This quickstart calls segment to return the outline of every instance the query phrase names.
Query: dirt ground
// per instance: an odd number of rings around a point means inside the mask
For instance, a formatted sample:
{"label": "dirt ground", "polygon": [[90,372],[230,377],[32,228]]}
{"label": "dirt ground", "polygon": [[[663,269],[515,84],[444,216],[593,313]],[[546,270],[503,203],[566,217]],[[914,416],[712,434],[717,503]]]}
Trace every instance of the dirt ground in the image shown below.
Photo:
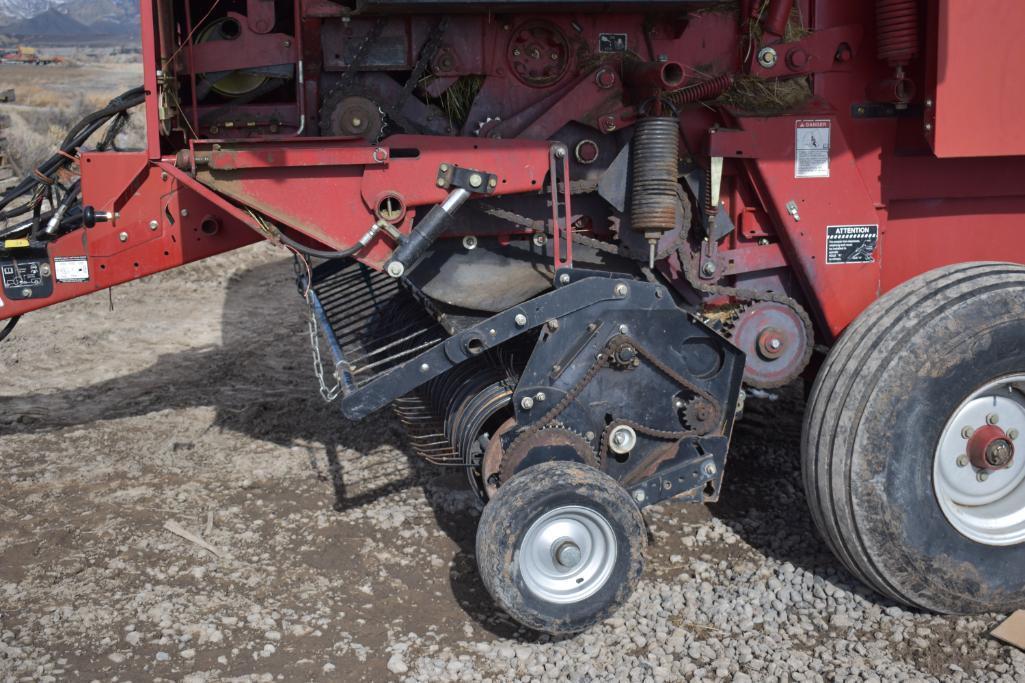
{"label": "dirt ground", "polygon": [[[906,612],[863,589],[833,560],[808,523],[796,465],[801,405],[794,391],[776,400],[755,400],[738,432],[724,500],[716,506],[663,506],[647,511],[652,534],[646,579],[628,607],[593,633],[558,643],[518,628],[493,607],[476,574],[472,543],[479,509],[463,485],[463,474],[414,463],[396,420],[387,411],[354,425],[320,399],[312,377],[303,306],[293,286],[291,262],[269,246],[259,246],[30,315],[0,350],[0,680],[251,680],[522,679],[609,680],[626,671],[633,680],[899,678],[910,680],[959,677],[1012,680],[1025,676],[1025,656],[985,636],[998,617],[956,618]],[[217,556],[163,529],[172,520],[201,535],[224,556]],[[790,577],[808,590],[785,588]]]}

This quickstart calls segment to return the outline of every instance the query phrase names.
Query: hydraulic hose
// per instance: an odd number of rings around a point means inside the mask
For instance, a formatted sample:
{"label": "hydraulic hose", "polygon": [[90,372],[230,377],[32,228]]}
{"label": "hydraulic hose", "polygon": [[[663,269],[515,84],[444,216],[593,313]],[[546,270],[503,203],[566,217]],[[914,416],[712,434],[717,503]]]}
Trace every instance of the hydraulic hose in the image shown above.
{"label": "hydraulic hose", "polygon": [[0,330],[0,342],[2,342],[9,337],[20,320],[20,316],[16,316],[8,320],[8,321],[2,330]]}

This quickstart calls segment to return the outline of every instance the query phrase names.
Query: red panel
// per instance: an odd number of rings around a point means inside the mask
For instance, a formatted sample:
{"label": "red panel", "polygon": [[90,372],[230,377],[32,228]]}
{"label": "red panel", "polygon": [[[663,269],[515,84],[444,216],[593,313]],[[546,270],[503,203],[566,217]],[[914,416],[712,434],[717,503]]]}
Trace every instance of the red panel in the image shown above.
{"label": "red panel", "polygon": [[1021,87],[1025,76],[1025,42],[1020,35],[1025,23],[1025,3],[1019,0],[939,0],[938,46],[933,134],[933,147],[938,157],[987,157],[1025,154],[1025,128],[1020,124],[1025,110],[1025,90]]}
{"label": "red panel", "polygon": [[[118,211],[116,222],[98,224],[95,228],[75,231],[54,242],[48,250],[52,262],[55,257],[88,257],[89,280],[85,282],[56,282],[53,296],[48,298],[6,302],[0,310],[0,319],[12,317],[251,244],[262,238],[229,213],[180,181],[160,165],[147,162],[145,152],[133,153],[96,153],[83,155],[83,194],[85,203],[94,205],[97,211]],[[122,194],[128,198],[122,206],[118,201]],[[135,191],[125,194],[125,187],[132,187]]]}

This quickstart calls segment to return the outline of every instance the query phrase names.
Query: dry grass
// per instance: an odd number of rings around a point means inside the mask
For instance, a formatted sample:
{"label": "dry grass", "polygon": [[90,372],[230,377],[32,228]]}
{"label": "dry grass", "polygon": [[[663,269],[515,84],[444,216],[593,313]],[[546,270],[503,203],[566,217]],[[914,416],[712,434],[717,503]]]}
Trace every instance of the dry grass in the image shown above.
{"label": "dry grass", "polygon": [[[16,65],[0,65],[0,82],[6,88],[15,88],[17,103],[0,105],[0,112],[9,115],[10,125],[1,136],[6,138],[5,156],[18,174],[26,174],[51,155],[64,137],[67,130],[86,115],[101,108],[115,96],[140,83],[142,78],[141,65],[122,63],[126,55],[120,48],[108,49],[107,54],[90,51],[68,56],[76,61],[66,65],[43,67]],[[136,112],[130,124],[118,138],[117,143],[120,148],[142,147],[145,139],[144,118]]]}

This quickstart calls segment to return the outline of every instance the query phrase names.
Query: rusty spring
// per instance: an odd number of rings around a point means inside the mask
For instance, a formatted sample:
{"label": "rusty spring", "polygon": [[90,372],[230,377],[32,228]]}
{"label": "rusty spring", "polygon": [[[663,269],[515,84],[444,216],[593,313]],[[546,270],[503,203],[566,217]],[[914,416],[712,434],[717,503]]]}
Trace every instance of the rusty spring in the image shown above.
{"label": "rusty spring", "polygon": [[651,117],[640,120],[636,125],[632,143],[631,162],[633,177],[631,203],[631,221],[632,229],[639,232],[665,232],[676,228],[678,204],[678,162],[680,142],[679,120],[675,117]]}
{"label": "rusty spring", "polygon": [[879,58],[894,67],[905,66],[916,57],[919,51],[919,16],[917,0],[876,0],[877,46]]}
{"label": "rusty spring", "polygon": [[664,99],[677,106],[716,99],[732,87],[735,77],[731,74],[726,74],[693,84],[676,91],[667,94]]}

